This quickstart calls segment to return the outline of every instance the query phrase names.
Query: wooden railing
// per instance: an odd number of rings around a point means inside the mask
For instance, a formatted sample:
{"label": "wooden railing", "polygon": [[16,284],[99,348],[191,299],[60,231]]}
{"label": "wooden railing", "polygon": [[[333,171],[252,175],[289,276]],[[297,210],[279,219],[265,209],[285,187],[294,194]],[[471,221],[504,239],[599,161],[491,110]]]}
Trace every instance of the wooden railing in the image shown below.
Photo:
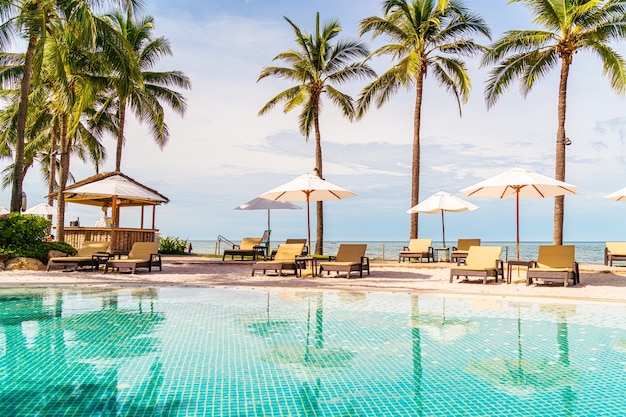
{"label": "wooden railing", "polygon": [[134,242],[150,242],[155,241],[158,229],[117,228],[113,229],[109,228],[87,227],[65,227],[65,242],[76,248],[81,248],[84,241],[106,241],[111,242],[111,251],[130,251]]}

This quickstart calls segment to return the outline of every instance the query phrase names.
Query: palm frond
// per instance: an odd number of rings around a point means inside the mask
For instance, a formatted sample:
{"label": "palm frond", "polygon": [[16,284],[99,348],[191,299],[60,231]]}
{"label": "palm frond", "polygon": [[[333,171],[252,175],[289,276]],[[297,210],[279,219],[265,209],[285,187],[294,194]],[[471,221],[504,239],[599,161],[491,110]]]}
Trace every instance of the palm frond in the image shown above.
{"label": "palm frond", "polygon": [[502,38],[491,44],[482,59],[481,66],[491,65],[496,63],[500,60],[509,55],[521,55],[542,48],[551,47],[556,46],[555,36],[552,32],[539,30],[514,30],[505,32]]}
{"label": "palm frond", "polygon": [[537,81],[543,78],[549,71],[557,66],[559,59],[557,52],[553,49],[541,50],[526,54],[526,61],[524,64],[524,70],[520,78],[520,91],[524,97],[529,93]]}
{"label": "palm frond", "polygon": [[259,110],[258,115],[261,116],[265,114],[274,108],[278,103],[282,102],[286,102],[291,100],[298,94],[300,90],[300,86],[295,86],[281,92],[269,101]]}
{"label": "palm frond", "polygon": [[342,110],[344,116],[349,120],[353,120],[355,116],[355,112],[354,101],[351,96],[341,92],[331,86],[327,86],[325,91],[330,100]]}
{"label": "palm frond", "polygon": [[472,87],[471,82],[466,64],[462,61],[456,58],[438,57],[433,60],[433,72],[439,84],[447,91],[456,98],[459,109],[459,114],[461,114],[461,104],[467,103],[470,93]]}
{"label": "palm frond", "polygon": [[376,106],[380,107],[388,101],[397,91],[403,84],[402,80],[397,71],[397,67],[393,67],[393,68],[384,73],[362,90],[357,101],[356,112],[357,110],[356,117],[360,118],[365,114],[372,102],[375,102]]}
{"label": "palm frond", "polygon": [[588,48],[602,60],[603,66],[603,74],[608,77],[612,88],[618,94],[623,97],[626,93],[626,64],[623,57],[608,45],[600,43],[595,44],[587,44]]}
{"label": "palm frond", "polygon": [[484,93],[488,108],[492,107],[512,82],[523,74],[530,58],[535,57],[534,52],[529,53],[514,55],[503,60],[494,68],[490,72],[486,82],[485,93]]}

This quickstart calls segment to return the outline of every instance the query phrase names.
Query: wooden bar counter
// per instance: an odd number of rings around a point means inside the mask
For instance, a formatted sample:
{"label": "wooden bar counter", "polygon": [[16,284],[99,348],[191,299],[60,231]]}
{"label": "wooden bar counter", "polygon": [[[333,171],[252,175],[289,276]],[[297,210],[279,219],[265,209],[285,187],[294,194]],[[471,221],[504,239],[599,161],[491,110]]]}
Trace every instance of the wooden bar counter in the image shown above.
{"label": "wooden bar counter", "polygon": [[[109,251],[124,252],[129,252],[134,242],[154,242],[159,229],[120,228],[83,227],[65,226],[65,242],[76,248],[81,248],[84,241],[106,241],[113,242]],[[111,238],[113,230],[113,239]]]}

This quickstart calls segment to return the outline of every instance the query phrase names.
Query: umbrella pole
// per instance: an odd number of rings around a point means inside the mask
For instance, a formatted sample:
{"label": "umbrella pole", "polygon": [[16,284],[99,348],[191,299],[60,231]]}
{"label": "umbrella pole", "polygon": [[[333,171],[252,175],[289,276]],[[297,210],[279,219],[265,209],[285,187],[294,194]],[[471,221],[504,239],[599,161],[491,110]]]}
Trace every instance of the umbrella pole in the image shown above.
{"label": "umbrella pole", "polygon": [[444,215],[444,211],[442,208],[441,212],[442,218],[442,236],[443,248],[446,248],[445,237],[445,228]]}
{"label": "umbrella pole", "polygon": [[[268,209],[267,212],[267,230],[270,230],[271,232],[270,221],[270,209]],[[267,250],[266,254],[268,255],[271,253],[270,248],[270,238],[268,234],[267,249]]]}
{"label": "umbrella pole", "polygon": [[309,249],[309,253],[311,253],[312,248],[310,234],[310,228],[311,230],[310,223],[310,210],[309,193],[306,193],[307,213],[307,220],[308,234],[307,234]]}
{"label": "umbrella pole", "polygon": [[[519,261],[519,244],[520,240],[519,231],[519,188],[520,187],[516,188],[516,260]],[[519,271],[519,266],[518,268],[518,273]]]}

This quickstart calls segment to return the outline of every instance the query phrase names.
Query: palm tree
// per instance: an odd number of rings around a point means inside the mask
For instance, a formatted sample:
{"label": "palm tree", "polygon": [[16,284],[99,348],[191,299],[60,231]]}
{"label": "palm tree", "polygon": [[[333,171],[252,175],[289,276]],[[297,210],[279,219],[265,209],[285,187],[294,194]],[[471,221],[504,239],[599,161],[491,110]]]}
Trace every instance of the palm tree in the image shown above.
{"label": "palm tree", "polygon": [[[25,134],[29,139],[24,148],[24,156],[22,166],[22,178],[35,163],[39,163],[44,180],[48,183],[48,204],[53,205],[53,192],[57,189],[56,172],[61,167],[57,159],[59,138],[61,134],[60,126],[64,112],[60,111],[67,102],[64,94],[59,94],[65,84],[62,80],[57,63],[63,60],[59,55],[56,39],[51,39],[46,44],[41,68],[38,73],[38,79],[29,95],[29,103],[25,128]],[[16,125],[18,117],[20,75],[24,68],[23,54],[2,53],[0,57],[0,79],[5,85],[15,87],[3,89],[0,95],[8,103],[0,112],[0,148],[8,151],[11,156],[16,143]],[[80,117],[77,131],[72,144],[71,153],[85,162],[93,162],[97,171],[101,162],[106,158],[106,152],[98,138],[91,134],[84,117]],[[1,185],[3,189],[12,184],[14,180],[14,164],[10,163],[2,172]],[[50,32],[48,36],[58,35],[52,30],[57,27],[56,23],[49,26]],[[73,181],[73,177],[68,167],[64,167],[69,179]],[[76,53],[71,56],[75,62],[80,62]]]}
{"label": "palm tree", "polygon": [[0,14],[5,18],[0,24],[0,50],[6,50],[7,43],[16,37],[23,36],[28,39],[26,51],[24,55],[24,67],[20,82],[20,91],[15,150],[14,175],[12,188],[10,208],[12,212],[18,212],[20,208],[20,202],[22,190],[25,137],[28,102],[31,91],[31,84],[33,77],[37,78],[49,29],[50,23],[61,18],[70,19],[79,23],[84,34],[89,34],[93,40],[96,29],[96,25],[90,7],[118,3],[124,5],[130,5],[134,8],[141,4],[141,0],[89,0],[85,1],[39,0],[26,1],[16,0],[5,0],[0,2]]}
{"label": "palm tree", "polygon": [[[490,32],[484,20],[479,16],[468,11],[460,0],[385,0],[382,5],[384,17],[369,17],[360,22],[360,35],[371,32],[373,38],[384,35],[393,42],[383,46],[372,53],[372,57],[388,55],[397,62],[392,67],[364,89],[359,97],[358,106],[359,117],[363,116],[373,100],[379,108],[400,88],[415,89],[415,100],[413,126],[411,207],[419,203],[421,114],[425,76],[430,72],[441,86],[454,96],[461,113],[461,104],[468,100],[471,84],[466,65],[463,61],[455,56],[471,57],[484,48],[468,37],[478,34],[490,37]],[[410,220],[410,238],[418,238],[418,214],[413,213]]]}
{"label": "palm tree", "polygon": [[[100,68],[100,54],[107,54],[109,49],[121,50],[125,44],[108,31],[102,20],[95,16],[94,23],[97,28],[95,46],[84,40],[80,22],[60,19],[50,23],[48,40],[44,49],[39,87],[45,84],[48,93],[46,97],[50,111],[50,128],[54,129],[54,139],[58,141],[60,160],[58,175],[57,199],[58,203],[57,228],[57,240],[64,241],[65,196],[64,191],[70,175],[70,156],[75,153],[84,161],[88,156],[95,164],[97,170],[99,161],[107,157],[101,142],[100,132],[85,123],[85,115],[92,109],[100,91],[105,87],[100,77],[95,76]],[[124,55],[123,51],[115,53]]]}
{"label": "palm tree", "polygon": [[[352,119],[356,115],[352,97],[338,90],[334,85],[344,83],[352,80],[376,76],[375,72],[366,64],[354,60],[365,58],[369,53],[367,47],[358,40],[338,40],[332,43],[342,29],[337,18],[327,22],[320,28],[319,11],[316,15],[316,27],[314,35],[305,33],[288,18],[283,17],[293,29],[298,49],[292,49],[279,53],[273,60],[286,62],[287,67],[273,66],[264,68],[258,78],[257,82],[266,77],[273,76],[284,78],[295,83],[295,86],[281,92],[273,98],[259,111],[259,115],[264,115],[280,103],[284,103],[283,111],[286,113],[297,108],[301,109],[299,116],[299,130],[308,142],[312,130],[315,136],[315,170],[318,177],[323,178],[322,155],[320,125],[320,115],[323,95],[342,110],[345,117]],[[316,213],[316,239],[315,254],[323,254],[323,203],[318,201]]]}
{"label": "palm tree", "polygon": [[169,88],[171,86],[190,90],[191,86],[189,78],[179,71],[156,72],[151,70],[163,56],[172,55],[172,51],[168,40],[164,37],[152,38],[152,32],[154,28],[154,19],[151,15],[134,20],[130,8],[125,15],[119,12],[108,15],[107,19],[112,28],[118,32],[128,43],[133,52],[131,59],[135,60],[140,72],[131,72],[115,71],[108,78],[111,85],[112,93],[108,95],[96,117],[97,122],[107,113],[114,114],[114,132],[117,137],[116,162],[116,171],[120,171],[122,155],[127,107],[129,106],[139,121],[148,123],[154,139],[161,149],[169,140],[169,131],[165,122],[165,115],[161,102],[166,103],[169,107],[182,116],[186,113],[187,106],[185,96]]}
{"label": "palm tree", "polygon": [[[549,70],[560,65],[560,75],[558,99],[558,123],[556,141],[555,179],[565,181],[565,147],[568,143],[565,130],[567,86],[568,78],[574,55],[579,51],[586,50],[599,57],[603,63],[604,73],[609,79],[612,88],[622,96],[626,90],[625,63],[622,57],[608,45],[610,41],[623,39],[626,35],[626,0],[510,0],[510,3],[520,3],[528,8],[535,17],[534,23],[544,28],[535,30],[513,30],[505,32],[501,39],[497,40],[483,57],[483,65],[496,65],[490,73],[485,92],[487,106],[493,106],[512,81],[519,78],[522,95],[528,94],[537,81],[547,74]],[[555,197],[553,242],[556,246],[563,243],[564,196]]]}

